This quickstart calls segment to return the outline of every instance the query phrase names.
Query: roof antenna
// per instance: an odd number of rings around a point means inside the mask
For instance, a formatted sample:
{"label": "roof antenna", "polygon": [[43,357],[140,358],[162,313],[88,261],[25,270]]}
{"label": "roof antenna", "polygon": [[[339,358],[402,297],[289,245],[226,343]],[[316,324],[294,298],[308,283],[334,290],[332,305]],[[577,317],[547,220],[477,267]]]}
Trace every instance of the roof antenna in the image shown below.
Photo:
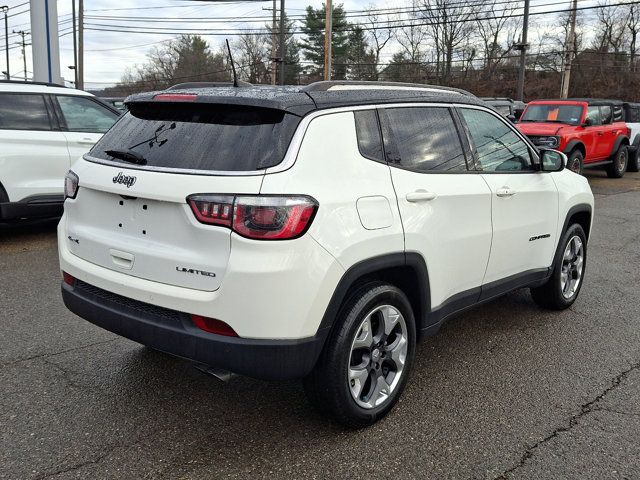
{"label": "roof antenna", "polygon": [[229,59],[231,64],[233,75],[233,85],[234,87],[238,87],[238,83],[236,71],[231,51],[228,39],[226,39],[225,38],[228,51]]}

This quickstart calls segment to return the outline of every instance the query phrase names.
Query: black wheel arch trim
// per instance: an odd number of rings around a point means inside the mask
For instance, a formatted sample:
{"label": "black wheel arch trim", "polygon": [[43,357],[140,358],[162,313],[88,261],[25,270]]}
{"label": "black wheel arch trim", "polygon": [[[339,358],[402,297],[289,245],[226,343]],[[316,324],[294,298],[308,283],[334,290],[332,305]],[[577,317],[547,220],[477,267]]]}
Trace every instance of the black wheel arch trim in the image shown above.
{"label": "black wheel arch trim", "polygon": [[[573,140],[572,140],[567,144],[563,150],[563,154],[564,153],[568,155],[577,147],[580,146],[583,151],[586,152],[586,148],[582,142],[579,140],[575,139]],[[587,154],[583,154],[584,157]]]}
{"label": "black wheel arch trim", "polygon": [[617,153],[622,144],[625,142],[628,147],[629,143],[629,139],[626,135],[622,135],[617,137],[613,147],[610,153],[610,157],[613,158]]}
{"label": "black wheel arch trim", "polygon": [[[559,232],[558,239],[558,243],[554,257],[553,261],[552,266],[555,265],[559,255],[561,254],[559,245],[561,237],[564,235],[568,228],[570,219],[576,214],[585,212],[589,214],[589,218],[590,222],[589,230],[591,229],[591,225],[593,221],[593,208],[588,204],[577,204],[570,208],[567,213],[561,230]],[[590,234],[590,231],[584,231],[588,242]]]}
{"label": "black wheel arch trim", "polygon": [[420,330],[427,317],[430,307],[430,287],[427,267],[423,257],[417,252],[396,252],[370,258],[359,262],[349,268],[343,275],[336,287],[319,326],[318,333],[326,333],[331,329],[343,303],[353,286],[362,279],[390,268],[407,267],[413,270],[418,280],[418,291],[423,293],[418,300],[418,312],[414,312],[417,324],[415,329]]}

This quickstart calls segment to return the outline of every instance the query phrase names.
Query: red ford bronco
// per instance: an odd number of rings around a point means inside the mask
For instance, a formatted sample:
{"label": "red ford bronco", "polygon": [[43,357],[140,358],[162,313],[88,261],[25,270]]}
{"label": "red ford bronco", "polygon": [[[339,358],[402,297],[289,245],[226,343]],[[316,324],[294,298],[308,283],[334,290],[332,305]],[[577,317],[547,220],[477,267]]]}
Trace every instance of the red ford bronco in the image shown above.
{"label": "red ford bronco", "polygon": [[577,173],[581,173],[584,167],[605,165],[608,176],[614,178],[621,178],[627,169],[630,130],[622,118],[614,115],[614,109],[622,103],[609,100],[578,99],[566,100],[542,100],[529,102],[521,117],[517,126],[536,146],[552,148],[564,152],[568,157],[568,168]]}

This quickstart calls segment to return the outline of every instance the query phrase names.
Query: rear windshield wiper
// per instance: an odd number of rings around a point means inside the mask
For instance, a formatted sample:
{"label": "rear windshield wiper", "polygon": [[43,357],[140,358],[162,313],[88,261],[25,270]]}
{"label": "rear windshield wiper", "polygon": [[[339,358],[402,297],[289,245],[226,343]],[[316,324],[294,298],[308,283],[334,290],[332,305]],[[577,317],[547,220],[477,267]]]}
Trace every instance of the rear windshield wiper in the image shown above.
{"label": "rear windshield wiper", "polygon": [[114,158],[120,159],[124,161],[140,165],[144,165],[148,162],[142,155],[134,151],[130,150],[106,150],[104,153]]}

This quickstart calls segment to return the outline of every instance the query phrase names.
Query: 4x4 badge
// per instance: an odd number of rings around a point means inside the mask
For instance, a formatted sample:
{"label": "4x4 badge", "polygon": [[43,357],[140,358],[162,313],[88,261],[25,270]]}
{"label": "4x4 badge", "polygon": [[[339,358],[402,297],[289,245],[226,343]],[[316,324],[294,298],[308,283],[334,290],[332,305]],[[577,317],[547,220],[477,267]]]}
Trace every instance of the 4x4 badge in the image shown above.
{"label": "4x4 badge", "polygon": [[138,177],[125,175],[122,174],[124,173],[120,172],[114,177],[113,178],[113,183],[126,185],[127,188],[129,188],[133,185],[134,185]]}

